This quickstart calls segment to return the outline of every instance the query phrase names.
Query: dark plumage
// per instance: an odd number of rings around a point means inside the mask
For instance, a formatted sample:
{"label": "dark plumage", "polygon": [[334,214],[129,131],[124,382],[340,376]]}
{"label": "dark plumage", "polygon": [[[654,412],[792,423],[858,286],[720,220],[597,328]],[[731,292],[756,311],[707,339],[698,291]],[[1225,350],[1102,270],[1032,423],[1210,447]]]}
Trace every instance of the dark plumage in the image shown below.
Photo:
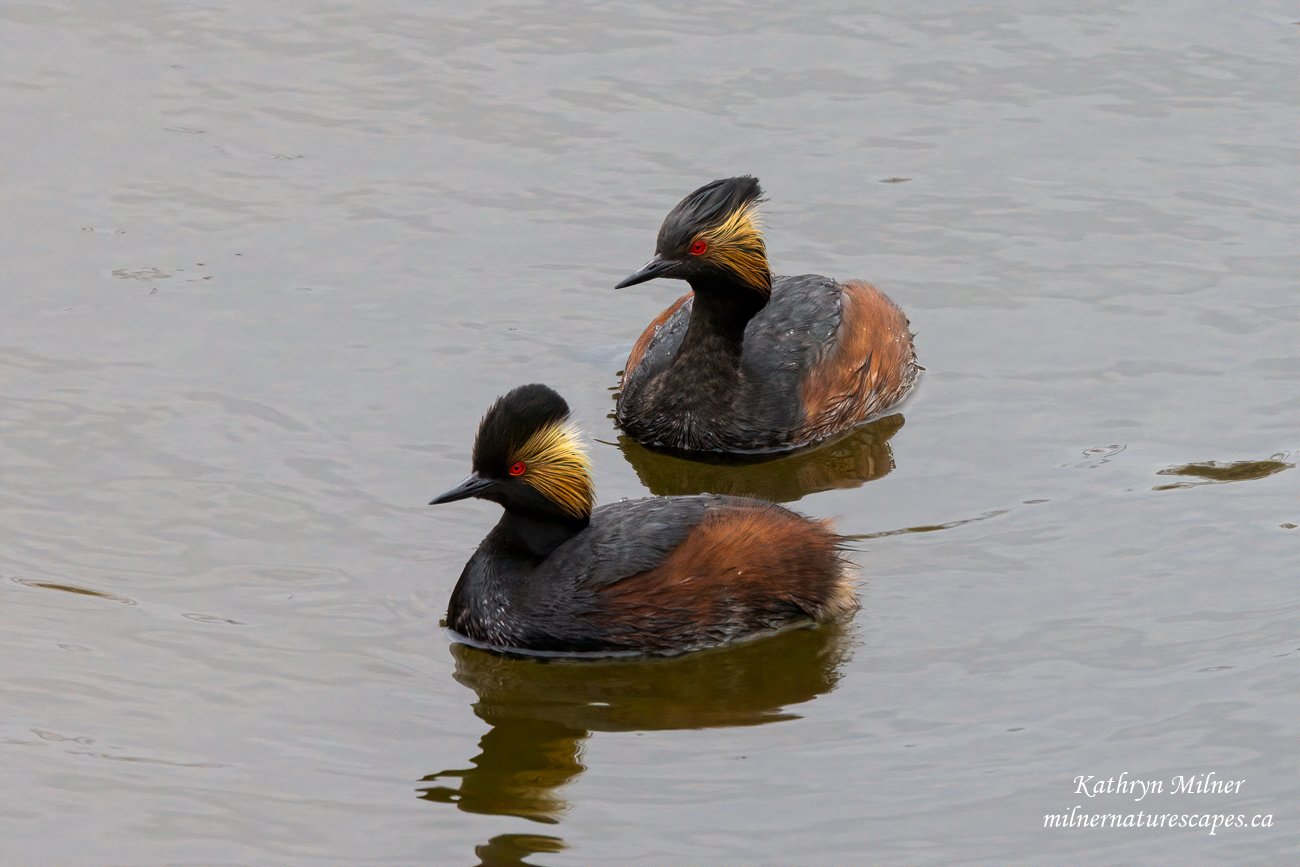
{"label": "dark plumage", "polygon": [[841,282],[817,275],[772,277],[756,209],[762,194],[757,179],[746,176],[711,182],[685,198],[665,217],[652,261],[618,285],[618,289],[660,276],[685,279],[693,289],[658,316],[634,344],[625,367],[615,420],[629,435],[648,445],[692,451],[735,453],[779,452],[808,445],[865,422],[900,401],[912,389],[919,371],[906,316],[883,293],[863,281]]}
{"label": "dark plumage", "polygon": [[[730,216],[764,201],[759,181],[750,175],[710,182],[684,198],[664,219],[657,238],[657,251],[686,250],[699,232],[722,223]],[[757,235],[758,251],[765,255],[762,245],[762,236]]]}
{"label": "dark plumage", "polygon": [[549,387],[533,384],[518,387],[511,392],[509,412],[498,409],[502,398],[485,415],[474,444],[472,464],[476,471],[489,472],[496,466],[507,470],[511,462],[507,460],[508,455],[520,448],[534,432],[547,426],[564,423],[569,414],[569,408],[566,401]]}
{"label": "dark plumage", "polygon": [[[518,387],[495,403],[481,422],[474,450],[474,474],[432,503],[480,496],[502,504],[505,512],[465,567],[452,594],[447,614],[447,626],[468,639],[503,649],[566,652],[630,652],[672,654],[721,644],[788,625],[835,620],[852,612],[857,605],[838,536],[825,525],[761,500],[708,495],[651,498],[613,503],[592,511],[589,468],[571,427],[563,399],[543,385]],[[557,501],[543,492],[556,490],[571,492]],[[571,504],[586,501],[586,511],[575,515]]]}

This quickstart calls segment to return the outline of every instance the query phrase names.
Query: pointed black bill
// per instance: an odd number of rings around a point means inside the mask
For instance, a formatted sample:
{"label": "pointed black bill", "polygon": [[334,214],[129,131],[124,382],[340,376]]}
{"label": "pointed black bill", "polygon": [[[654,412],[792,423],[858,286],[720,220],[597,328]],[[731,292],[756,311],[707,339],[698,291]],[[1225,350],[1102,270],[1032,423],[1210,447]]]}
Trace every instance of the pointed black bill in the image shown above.
{"label": "pointed black bill", "polygon": [[493,480],[481,477],[475,473],[472,474],[456,486],[431,500],[430,505],[441,504],[456,501],[476,496],[494,484]]}
{"label": "pointed black bill", "polygon": [[644,282],[665,275],[676,264],[657,255],[643,267],[616,285],[614,289],[621,289]]}

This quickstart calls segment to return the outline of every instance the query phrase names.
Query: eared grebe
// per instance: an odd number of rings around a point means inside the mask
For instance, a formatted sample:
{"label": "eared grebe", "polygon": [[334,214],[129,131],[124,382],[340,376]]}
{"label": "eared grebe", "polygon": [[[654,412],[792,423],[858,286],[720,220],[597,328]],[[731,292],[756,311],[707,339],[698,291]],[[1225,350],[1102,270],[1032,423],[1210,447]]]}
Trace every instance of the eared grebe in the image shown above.
{"label": "eared grebe", "polygon": [[593,511],[594,491],[587,459],[562,397],[542,384],[517,387],[494,403],[481,421],[473,450],[472,475],[430,504],[477,497],[498,502],[505,512],[466,565],[450,598],[446,626],[465,638],[494,648],[569,653],[677,653],[717,645],[786,626],[839,619],[857,609],[849,569],[840,552],[841,538],[827,526],[765,501],[714,495],[646,498],[609,504]]}
{"label": "eared grebe", "polygon": [[662,276],[686,280],[694,290],[676,301],[654,320],[635,343],[625,366],[615,420],[630,436],[648,445],[691,451],[738,453],[778,452],[808,445],[860,424],[900,401],[916,382],[918,367],[907,318],[889,298],[866,282],[840,282],[818,275],[772,277],[756,208],[763,195],[757,179],[747,176],[713,181],[690,194],[667,215],[660,229],[654,259],[615,287],[622,288]]}

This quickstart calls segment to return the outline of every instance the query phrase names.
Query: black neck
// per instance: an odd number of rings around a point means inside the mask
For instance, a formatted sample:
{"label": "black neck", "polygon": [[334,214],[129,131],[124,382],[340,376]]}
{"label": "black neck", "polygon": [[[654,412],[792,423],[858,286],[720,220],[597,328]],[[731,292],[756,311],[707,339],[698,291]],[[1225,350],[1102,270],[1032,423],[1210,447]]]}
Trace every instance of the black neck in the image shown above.
{"label": "black neck", "polygon": [[537,563],[544,559],[561,544],[588,526],[590,517],[573,518],[556,514],[543,517],[521,513],[507,509],[489,537],[493,546],[499,553]]}
{"label": "black neck", "polygon": [[746,284],[723,277],[709,276],[690,279],[694,295],[688,328],[673,366],[692,381],[679,384],[689,390],[704,388],[714,392],[720,387],[733,386],[739,381],[739,369],[745,330],[749,322],[767,303],[767,297]]}

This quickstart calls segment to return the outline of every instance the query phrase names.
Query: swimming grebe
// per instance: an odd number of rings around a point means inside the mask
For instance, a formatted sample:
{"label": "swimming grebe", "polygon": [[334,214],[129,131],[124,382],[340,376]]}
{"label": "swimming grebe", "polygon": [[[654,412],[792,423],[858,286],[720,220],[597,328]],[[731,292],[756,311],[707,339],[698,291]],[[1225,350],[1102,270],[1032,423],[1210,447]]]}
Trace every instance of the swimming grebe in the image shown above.
{"label": "swimming grebe", "polygon": [[612,503],[593,510],[594,492],[588,461],[562,397],[545,385],[521,385],[497,400],[482,419],[474,445],[471,476],[430,502],[435,505],[475,496],[499,503],[505,512],[467,563],[451,596],[445,625],[469,640],[502,649],[585,653],[633,652],[669,655],[716,645],[790,625],[829,621],[848,616],[857,606],[848,564],[840,554],[841,538],[826,525],[762,500],[712,495],[649,498]]}
{"label": "swimming grebe", "polygon": [[624,370],[615,421],[632,437],[648,445],[691,451],[738,453],[777,452],[805,446],[858,425],[900,401],[916,383],[918,367],[907,318],[892,301],[872,285],[858,281],[839,282],[819,275],[771,276],[756,206],[763,200],[759,182],[751,176],[712,181],[687,196],[666,217],[660,229],[654,259],[615,287],[622,288],[662,276],[686,280],[692,288],[657,317],[634,344]]}

